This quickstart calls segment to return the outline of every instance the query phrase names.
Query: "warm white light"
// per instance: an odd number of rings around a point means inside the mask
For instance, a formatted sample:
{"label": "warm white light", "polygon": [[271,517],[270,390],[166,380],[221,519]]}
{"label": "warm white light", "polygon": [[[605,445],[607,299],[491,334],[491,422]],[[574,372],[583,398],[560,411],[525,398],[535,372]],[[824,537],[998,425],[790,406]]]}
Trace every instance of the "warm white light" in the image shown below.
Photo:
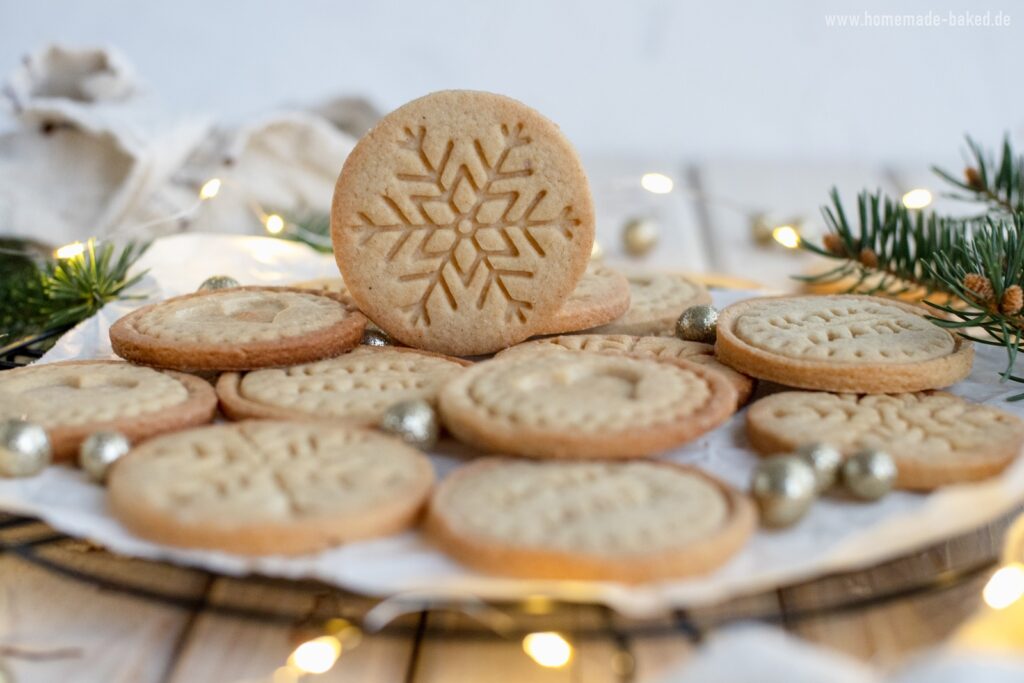
{"label": "warm white light", "polygon": [[550,668],[559,668],[564,666],[572,659],[572,647],[561,635],[555,632],[535,632],[527,635],[523,640],[523,649],[538,665]]}
{"label": "warm white light", "polygon": [[69,259],[81,255],[85,250],[85,245],[81,242],[77,241],[63,246],[55,250],[54,256],[59,259]]}
{"label": "warm white light", "polygon": [[643,174],[641,181],[641,186],[648,191],[657,194],[665,194],[669,193],[673,190],[674,184],[672,178],[661,173],[652,172]]}
{"label": "warm white light", "polygon": [[800,243],[800,234],[793,225],[782,225],[775,227],[772,231],[772,238],[784,247],[791,249],[798,247]]}
{"label": "warm white light", "polygon": [[199,192],[199,198],[202,200],[206,200],[211,199],[217,196],[221,188],[222,182],[219,178],[211,178],[202,185]]}
{"label": "warm white light", "polygon": [[267,231],[272,235],[276,235],[282,232],[285,226],[285,222],[281,216],[276,214],[271,214],[265,217],[264,223]]}
{"label": "warm white light", "polygon": [[331,669],[341,654],[341,645],[337,638],[330,636],[323,636],[305,642],[298,646],[289,659],[289,664],[303,673],[314,674],[322,674]]}
{"label": "warm white light", "polygon": [[982,595],[986,604],[994,609],[1000,610],[1010,606],[1024,595],[1024,564],[1014,563],[1001,568],[995,572],[986,585]]}
{"label": "warm white light", "polygon": [[932,203],[933,199],[933,195],[929,190],[922,188],[917,188],[906,192],[902,197],[902,202],[905,207],[909,209],[921,209],[926,207]]}

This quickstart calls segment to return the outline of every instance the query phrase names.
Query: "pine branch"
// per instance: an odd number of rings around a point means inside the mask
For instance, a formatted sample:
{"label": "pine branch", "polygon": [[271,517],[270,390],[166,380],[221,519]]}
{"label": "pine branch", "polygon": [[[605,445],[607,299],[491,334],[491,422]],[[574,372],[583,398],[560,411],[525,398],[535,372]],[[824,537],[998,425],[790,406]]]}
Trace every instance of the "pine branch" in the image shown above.
{"label": "pine branch", "polygon": [[971,159],[961,177],[935,166],[931,167],[934,172],[957,190],[946,195],[954,199],[982,204],[986,206],[989,212],[1012,214],[1024,211],[1024,156],[1016,154],[1007,135],[1004,139],[998,161],[969,136],[965,137]]}

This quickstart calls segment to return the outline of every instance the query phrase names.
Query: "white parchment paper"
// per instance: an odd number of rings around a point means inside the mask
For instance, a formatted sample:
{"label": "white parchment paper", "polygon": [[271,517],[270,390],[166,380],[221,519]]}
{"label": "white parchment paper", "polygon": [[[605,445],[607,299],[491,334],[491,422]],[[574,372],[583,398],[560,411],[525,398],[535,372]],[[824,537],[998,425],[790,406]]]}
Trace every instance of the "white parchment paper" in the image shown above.
{"label": "white parchment paper", "polygon": [[[998,477],[978,484],[947,487],[929,494],[896,492],[872,504],[824,498],[796,526],[780,531],[759,531],[734,559],[715,573],[702,578],[632,586],[608,583],[509,580],[475,574],[450,560],[415,532],[345,546],[311,556],[250,558],[215,552],[187,550],[153,544],[130,534],[108,513],[102,488],[89,482],[81,472],[68,467],[52,467],[36,478],[0,481],[0,509],[39,517],[64,533],[93,540],[117,553],[184,564],[232,575],[255,573],[290,578],[314,578],[358,592],[382,596],[405,594],[452,598],[462,596],[498,600],[545,594],[559,599],[600,602],[633,616],[652,614],[664,609],[711,603],[831,572],[865,567],[970,530],[1004,514],[1024,499],[1024,458]],[[231,275],[244,284],[276,284],[338,274],[332,258],[300,245],[269,238],[188,234],[158,240],[140,264],[151,272],[136,290],[151,300],[193,291],[202,280],[213,274]],[[746,447],[742,411],[713,433],[667,455],[670,459],[696,465],[745,490],[757,458]],[[147,300],[116,302],[65,335],[42,361],[112,357],[107,333],[110,323]],[[974,372],[951,391],[1024,416],[1024,405],[1004,401],[1023,387],[997,382],[1005,359],[1001,349],[978,346]],[[431,455],[439,476],[444,476],[468,456],[457,444],[448,442]],[[754,295],[749,292],[715,292],[715,303],[719,306]]]}

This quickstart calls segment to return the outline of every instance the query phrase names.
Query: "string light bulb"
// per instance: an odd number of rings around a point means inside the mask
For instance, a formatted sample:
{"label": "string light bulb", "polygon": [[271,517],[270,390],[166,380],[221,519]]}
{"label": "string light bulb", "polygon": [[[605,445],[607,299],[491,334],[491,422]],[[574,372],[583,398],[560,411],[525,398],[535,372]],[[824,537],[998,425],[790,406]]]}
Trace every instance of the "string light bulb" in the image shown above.
{"label": "string light bulb", "polygon": [[773,228],[771,234],[772,238],[779,244],[788,249],[796,249],[800,244],[801,239],[799,231],[793,225],[785,224]]}
{"label": "string light bulb", "polygon": [[321,636],[305,642],[298,646],[289,658],[288,662],[291,667],[305,674],[321,674],[330,670],[339,658],[342,649],[340,641],[335,636]]}
{"label": "string light bulb", "polygon": [[76,241],[58,248],[54,252],[54,257],[58,259],[69,259],[79,256],[85,252],[85,246],[81,241]]}
{"label": "string light bulb", "polygon": [[983,590],[982,596],[986,604],[993,609],[1000,610],[1008,607],[1024,596],[1024,564],[1013,562],[1001,568],[993,574]]}
{"label": "string light bulb", "polygon": [[220,179],[215,177],[208,180],[202,185],[199,191],[199,198],[202,200],[208,200],[216,197],[219,193],[223,182]]}
{"label": "string light bulb", "polygon": [[933,200],[933,195],[928,189],[922,188],[916,188],[907,192],[902,195],[902,203],[907,209],[916,210],[922,209],[930,205]]}
{"label": "string light bulb", "polygon": [[566,665],[572,659],[573,651],[572,647],[564,637],[556,632],[535,632],[523,637],[523,651],[539,665],[548,668],[560,668]]}
{"label": "string light bulb", "polygon": [[281,216],[277,214],[269,214],[264,219],[264,224],[267,232],[273,235],[278,235],[285,229],[285,222]]}
{"label": "string light bulb", "polygon": [[649,192],[656,194],[667,194],[673,191],[674,185],[672,178],[664,174],[655,172],[644,173],[641,179],[641,186]]}

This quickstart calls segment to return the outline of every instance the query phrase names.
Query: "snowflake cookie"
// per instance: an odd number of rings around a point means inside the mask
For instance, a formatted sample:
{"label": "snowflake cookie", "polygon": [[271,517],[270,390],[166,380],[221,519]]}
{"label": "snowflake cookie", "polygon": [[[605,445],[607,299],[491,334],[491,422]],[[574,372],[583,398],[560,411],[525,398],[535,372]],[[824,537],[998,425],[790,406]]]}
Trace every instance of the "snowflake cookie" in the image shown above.
{"label": "snowflake cookie", "polygon": [[572,147],[554,124],[520,102],[498,95],[467,91],[444,91],[418,99],[391,113],[361,140],[346,161],[335,190],[332,213],[332,233],[336,258],[343,277],[360,309],[391,335],[410,346],[457,355],[483,354],[504,348],[539,332],[570,295],[587,266],[594,234],[593,206],[585,174]]}

